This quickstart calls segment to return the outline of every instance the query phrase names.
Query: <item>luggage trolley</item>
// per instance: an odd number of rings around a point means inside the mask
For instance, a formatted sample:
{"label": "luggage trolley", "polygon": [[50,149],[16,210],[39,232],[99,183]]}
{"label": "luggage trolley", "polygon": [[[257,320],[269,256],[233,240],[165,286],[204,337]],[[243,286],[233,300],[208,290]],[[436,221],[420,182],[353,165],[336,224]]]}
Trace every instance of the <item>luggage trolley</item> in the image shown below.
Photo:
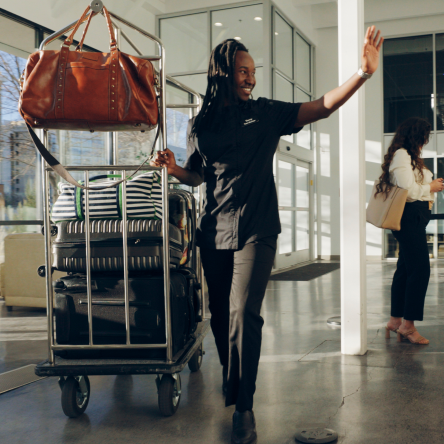
{"label": "luggage trolley", "polygon": [[[132,344],[130,332],[128,247],[128,228],[126,194],[126,182],[122,183],[123,264],[125,328],[126,344],[94,344],[93,337],[91,256],[91,242],[89,204],[89,191],[85,189],[85,234],[88,332],[89,345],[63,345],[55,343],[54,334],[54,295],[52,279],[50,201],[49,176],[51,169],[42,162],[42,176],[44,196],[45,273],[40,273],[46,278],[46,288],[48,327],[48,359],[36,366],[35,373],[39,376],[57,376],[62,392],[62,407],[65,414],[70,417],[78,417],[86,410],[90,396],[90,386],[88,375],[112,375],[155,374],[160,412],[165,416],[170,416],[175,413],[179,405],[181,394],[181,384],[180,373],[187,364],[192,372],[200,368],[203,356],[203,340],[209,329],[209,321],[205,313],[205,299],[203,289],[201,300],[201,318],[196,330],[182,350],[173,355],[172,334],[172,315],[170,295],[170,276],[169,199],[169,188],[167,168],[142,167],[142,170],[160,171],[162,183],[162,205],[163,276],[165,320],[165,343],[155,344]],[[188,108],[191,116],[199,110],[201,103],[200,95],[176,80],[168,77],[168,82],[193,96],[195,104],[166,105],[166,96],[165,51],[161,40],[114,13],[109,11],[116,29],[117,43],[122,36],[134,48],[140,57],[160,62],[158,73],[160,78],[159,105],[160,111],[159,120],[162,149],[166,149],[166,108]],[[111,350],[116,351],[121,350],[165,349],[166,359],[66,359],[60,356],[56,356],[55,352],[77,350]],[[134,171],[139,165],[117,165],[117,134],[113,132],[113,165],[99,166],[67,166],[66,169],[72,171],[83,171],[85,186],[89,185],[89,172],[116,170],[124,176],[127,171]],[[159,56],[144,56],[124,32],[116,25],[115,20],[124,24],[158,44]],[[40,46],[41,51],[48,44],[74,28],[76,21],[45,39]],[[191,263],[197,274],[197,282],[202,282],[203,273],[197,251],[193,249]],[[102,12],[103,5],[100,0],[95,0],[90,4],[93,12]],[[47,130],[42,130],[44,143],[47,147],[48,139]],[[196,218],[194,207],[194,223]]]}

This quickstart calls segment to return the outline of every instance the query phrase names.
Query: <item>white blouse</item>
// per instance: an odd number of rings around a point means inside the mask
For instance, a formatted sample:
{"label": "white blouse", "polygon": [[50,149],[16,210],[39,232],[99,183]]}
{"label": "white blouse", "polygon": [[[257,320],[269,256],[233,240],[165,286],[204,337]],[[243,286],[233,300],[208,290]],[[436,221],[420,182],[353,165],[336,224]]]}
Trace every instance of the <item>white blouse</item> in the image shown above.
{"label": "white blouse", "polygon": [[389,168],[390,176],[390,180],[392,184],[408,190],[407,202],[413,202],[417,200],[434,202],[435,198],[434,193],[430,191],[430,184],[433,179],[433,175],[431,171],[426,168],[423,171],[424,178],[421,183],[421,178],[418,169],[412,170],[411,158],[406,149],[400,148],[395,153]]}

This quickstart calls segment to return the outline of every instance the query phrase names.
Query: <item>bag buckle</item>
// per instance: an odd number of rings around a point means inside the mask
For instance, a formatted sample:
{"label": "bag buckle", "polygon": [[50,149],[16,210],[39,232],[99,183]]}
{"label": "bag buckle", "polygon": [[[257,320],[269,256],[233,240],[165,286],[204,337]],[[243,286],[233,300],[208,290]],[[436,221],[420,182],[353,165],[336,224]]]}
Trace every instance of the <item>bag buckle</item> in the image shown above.
{"label": "bag buckle", "polygon": [[154,76],[154,85],[156,88],[158,92],[160,89],[160,84],[158,76],[155,73]]}

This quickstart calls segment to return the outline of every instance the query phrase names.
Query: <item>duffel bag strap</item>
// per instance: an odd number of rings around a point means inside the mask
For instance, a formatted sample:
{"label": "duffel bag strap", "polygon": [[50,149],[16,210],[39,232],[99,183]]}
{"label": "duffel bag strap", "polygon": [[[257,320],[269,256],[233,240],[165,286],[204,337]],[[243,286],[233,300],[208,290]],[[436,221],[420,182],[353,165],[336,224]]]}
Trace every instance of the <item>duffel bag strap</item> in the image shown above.
{"label": "duffel bag strap", "polygon": [[145,160],[130,176],[124,179],[117,181],[110,185],[101,187],[86,187],[77,182],[59,161],[49,152],[31,127],[26,123],[30,135],[36,147],[49,166],[61,177],[71,184],[82,189],[89,190],[102,190],[118,186],[119,184],[132,178],[147,162],[153,158],[155,146],[159,136],[160,128],[160,123],[158,123],[155,139],[153,143],[150,155]]}

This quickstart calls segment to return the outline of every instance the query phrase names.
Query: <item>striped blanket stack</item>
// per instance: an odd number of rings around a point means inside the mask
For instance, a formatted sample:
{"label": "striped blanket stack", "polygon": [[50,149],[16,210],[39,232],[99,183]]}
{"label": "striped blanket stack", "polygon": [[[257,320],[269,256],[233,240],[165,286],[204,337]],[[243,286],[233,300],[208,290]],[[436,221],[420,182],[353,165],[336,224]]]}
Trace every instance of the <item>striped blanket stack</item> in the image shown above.
{"label": "striped blanket stack", "polygon": [[[162,218],[162,202],[161,175],[157,171],[140,174],[126,183],[126,191],[127,213],[128,219],[149,219],[158,220]],[[85,190],[63,182],[58,184],[59,195],[51,210],[51,218],[54,223],[73,220],[85,220]],[[123,183],[118,186],[102,190],[89,190],[89,211],[90,219],[122,219],[122,191]],[[111,184],[114,179],[120,179],[120,176],[106,175],[104,176],[97,176],[90,179],[90,187],[101,187]]]}

